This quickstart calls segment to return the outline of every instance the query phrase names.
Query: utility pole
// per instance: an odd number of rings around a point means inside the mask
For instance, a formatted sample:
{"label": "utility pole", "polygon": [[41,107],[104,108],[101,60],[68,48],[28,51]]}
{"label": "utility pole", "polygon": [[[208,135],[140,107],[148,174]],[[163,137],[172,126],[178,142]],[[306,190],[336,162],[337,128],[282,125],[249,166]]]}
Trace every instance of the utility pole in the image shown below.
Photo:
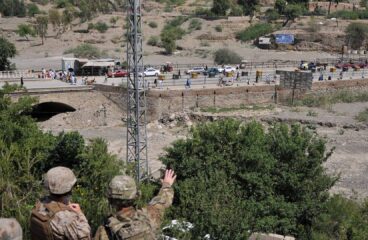
{"label": "utility pole", "polygon": [[127,33],[127,65],[128,63],[127,91],[127,162],[135,164],[135,175],[138,182],[148,177],[149,173],[148,165],[147,150],[146,114],[146,99],[144,77],[143,51],[142,46],[141,7],[141,0],[128,0],[127,13],[128,28]]}

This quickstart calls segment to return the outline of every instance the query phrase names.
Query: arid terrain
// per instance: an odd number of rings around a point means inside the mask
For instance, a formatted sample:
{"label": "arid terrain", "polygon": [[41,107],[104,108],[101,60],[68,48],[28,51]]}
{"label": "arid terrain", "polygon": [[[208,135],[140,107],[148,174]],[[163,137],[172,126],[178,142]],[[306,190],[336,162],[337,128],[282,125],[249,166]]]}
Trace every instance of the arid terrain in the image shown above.
{"label": "arid terrain", "polygon": [[[349,104],[336,104],[330,109],[299,107],[288,107],[277,105],[268,106],[260,109],[256,105],[253,111],[251,106],[245,110],[231,111],[216,113],[205,112],[198,109],[191,112],[179,114],[173,114],[164,119],[160,119],[148,124],[148,130],[149,158],[151,170],[154,174],[162,165],[158,158],[164,153],[164,149],[177,139],[188,137],[190,125],[228,117],[232,117],[248,121],[253,119],[260,120],[266,127],[272,122],[284,122],[288,123],[299,122],[317,132],[320,137],[325,138],[329,149],[335,148],[332,155],[325,164],[327,171],[332,174],[341,176],[331,191],[360,199],[368,196],[368,176],[366,172],[368,168],[367,156],[368,132],[368,125],[357,121],[354,116],[368,107],[368,103],[351,103]],[[77,112],[66,113],[57,115],[39,125],[45,130],[50,130],[54,132],[77,130],[87,138],[102,137],[108,141],[110,150],[120,158],[125,160],[126,148],[126,129],[124,121],[117,116],[124,118],[125,114],[118,108],[110,104],[106,108],[107,117],[102,121],[96,121],[96,106],[84,109],[82,114]],[[96,123],[89,126],[83,123],[86,119],[81,120],[81,115],[89,117]]]}

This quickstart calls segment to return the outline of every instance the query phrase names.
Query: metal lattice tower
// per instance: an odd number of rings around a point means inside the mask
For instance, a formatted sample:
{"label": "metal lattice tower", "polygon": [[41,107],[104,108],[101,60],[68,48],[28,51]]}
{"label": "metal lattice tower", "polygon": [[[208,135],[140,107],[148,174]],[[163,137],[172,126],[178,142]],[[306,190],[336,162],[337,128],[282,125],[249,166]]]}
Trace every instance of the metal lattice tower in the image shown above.
{"label": "metal lattice tower", "polygon": [[147,140],[146,123],[146,99],[144,78],[143,74],[144,68],[143,59],[142,38],[141,15],[141,0],[128,0],[127,13],[128,28],[127,33],[127,56],[128,72],[127,89],[128,93],[127,110],[127,162],[135,164],[135,172],[137,181],[141,181],[148,176]]}

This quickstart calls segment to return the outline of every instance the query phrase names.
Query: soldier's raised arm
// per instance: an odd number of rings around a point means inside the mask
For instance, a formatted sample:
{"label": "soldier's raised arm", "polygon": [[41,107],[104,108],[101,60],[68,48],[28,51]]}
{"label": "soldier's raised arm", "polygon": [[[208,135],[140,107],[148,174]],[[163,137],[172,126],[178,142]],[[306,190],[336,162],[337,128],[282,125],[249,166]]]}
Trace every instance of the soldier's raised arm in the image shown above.
{"label": "soldier's raised arm", "polygon": [[152,199],[149,204],[149,208],[158,210],[160,215],[163,215],[165,208],[167,208],[171,206],[173,201],[174,193],[172,186],[176,179],[176,176],[174,171],[170,169],[165,171],[165,175],[163,179],[161,179],[162,185],[162,186],[157,196]]}

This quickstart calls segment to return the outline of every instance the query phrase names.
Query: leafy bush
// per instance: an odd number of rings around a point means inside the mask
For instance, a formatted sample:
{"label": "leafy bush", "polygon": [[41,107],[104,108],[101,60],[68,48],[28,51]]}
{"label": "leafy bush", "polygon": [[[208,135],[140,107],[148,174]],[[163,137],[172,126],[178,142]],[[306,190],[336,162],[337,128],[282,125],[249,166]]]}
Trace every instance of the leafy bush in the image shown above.
{"label": "leafy bush", "polygon": [[185,31],[181,28],[180,27],[182,24],[188,20],[188,17],[179,16],[172,20],[167,23],[164,27],[160,35],[162,44],[165,49],[166,53],[169,54],[173,53],[174,50],[175,52],[176,46],[176,40],[180,39],[185,35]]}
{"label": "leafy bush", "polygon": [[189,30],[201,30],[202,26],[202,22],[198,19],[192,19],[189,24]]}
{"label": "leafy bush", "polygon": [[94,25],[94,29],[95,29],[101,33],[105,33],[108,29],[109,28],[107,24],[103,22],[99,21],[95,24]]}
{"label": "leafy bush", "polygon": [[355,20],[359,18],[359,16],[357,12],[345,10],[341,10],[330,14],[329,17],[332,17],[344,19],[348,19]]}
{"label": "leafy bush", "polygon": [[158,24],[156,22],[152,21],[151,22],[150,21],[148,25],[152,28],[157,28],[158,26]]}
{"label": "leafy bush", "polygon": [[37,5],[33,3],[31,3],[27,5],[27,12],[28,16],[33,17],[37,14],[40,14],[40,11]]}
{"label": "leafy bush", "polygon": [[270,9],[266,11],[265,16],[266,17],[268,22],[274,21],[279,19],[280,17],[280,15],[277,10],[273,9]]}
{"label": "leafy bush", "polygon": [[75,57],[86,58],[100,58],[102,54],[100,50],[96,47],[90,44],[84,43],[75,48],[69,49],[64,52],[64,54],[68,54],[73,53]]}
{"label": "leafy bush", "polygon": [[311,133],[308,129],[295,125],[289,127],[283,124],[275,124],[266,131],[260,123],[253,122],[245,124],[235,120],[228,119],[211,123],[201,124],[191,130],[190,137],[174,142],[161,159],[169,168],[174,168],[178,176],[175,186],[175,195],[174,206],[168,214],[169,218],[181,219],[193,223],[192,235],[202,239],[207,233],[214,239],[247,239],[248,232],[259,231],[293,235],[300,239],[311,239],[310,232],[313,223],[320,215],[328,199],[328,191],[336,179],[327,175],[324,170],[323,164],[329,155],[326,151],[325,141]]}
{"label": "leafy bush", "polygon": [[148,45],[153,46],[158,46],[159,44],[160,39],[159,38],[158,36],[152,36],[148,39],[147,43]]}
{"label": "leafy bush", "polygon": [[0,37],[0,71],[8,70],[10,67],[10,61],[7,59],[14,57],[16,54],[17,53],[15,45],[7,40],[6,38],[2,37]]}
{"label": "leafy bush", "polygon": [[236,53],[228,49],[225,48],[217,50],[214,54],[214,60],[216,64],[239,64],[241,61],[241,57]]}
{"label": "leafy bush", "polygon": [[[36,102],[36,98],[22,97],[16,102],[11,101],[10,97],[6,94],[18,88],[6,84],[4,90],[0,90],[0,127],[0,217],[15,217],[22,225],[24,239],[29,239],[29,219],[31,210],[43,193],[42,184],[42,175],[48,170],[56,165],[63,164],[72,168],[78,179],[77,185],[73,192],[73,202],[79,202],[93,230],[102,222],[102,218],[109,213],[105,192],[108,182],[123,169],[122,163],[115,156],[108,153],[106,142],[100,139],[93,140],[85,147],[83,137],[76,133],[61,134],[57,137],[40,130],[34,120],[27,115]],[[61,157],[56,161],[52,161],[55,156]],[[68,162],[60,161],[63,159]]]}
{"label": "leafy bush", "polygon": [[1,1],[0,2],[0,13],[4,16],[10,16],[25,17],[26,15],[26,8],[23,0],[3,0]]}
{"label": "leafy bush", "polygon": [[241,41],[244,42],[251,40],[253,40],[259,37],[263,36],[267,34],[272,33],[273,29],[272,25],[265,23],[259,23],[251,26],[242,31],[241,31],[236,34],[236,38]]}
{"label": "leafy bush", "polygon": [[223,30],[221,25],[217,25],[216,24],[215,29],[217,32],[222,32],[222,30]]}
{"label": "leafy bush", "polygon": [[368,24],[360,23],[356,23],[354,22],[349,24],[345,31],[347,35],[348,41],[353,49],[358,49],[362,46],[364,41],[367,39],[368,35]]}
{"label": "leafy bush", "polygon": [[28,39],[29,41],[28,36],[34,36],[36,35],[36,31],[34,29],[32,25],[25,24],[22,24],[18,25],[16,32],[17,32],[17,34],[21,37],[25,37],[28,42]]}
{"label": "leafy bush", "polygon": [[368,108],[367,108],[363,111],[358,113],[358,115],[354,118],[358,121],[361,122],[368,123]]}
{"label": "leafy bush", "polygon": [[226,16],[226,13],[229,8],[230,10],[231,4],[232,3],[228,0],[213,0],[213,8],[212,6],[211,11],[214,15],[219,16]]}

